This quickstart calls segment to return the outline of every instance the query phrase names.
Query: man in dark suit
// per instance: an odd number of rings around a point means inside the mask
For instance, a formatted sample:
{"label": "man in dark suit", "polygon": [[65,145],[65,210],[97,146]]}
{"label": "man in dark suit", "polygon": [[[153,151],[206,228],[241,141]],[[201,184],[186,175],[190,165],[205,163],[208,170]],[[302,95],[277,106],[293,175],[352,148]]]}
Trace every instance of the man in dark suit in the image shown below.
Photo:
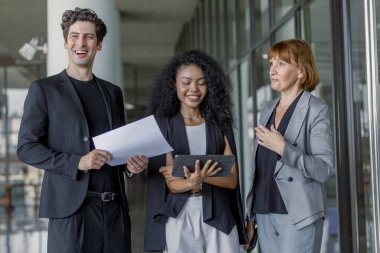
{"label": "man in dark suit", "polygon": [[92,10],[76,8],[75,10],[68,10],[63,13],[61,25],[65,41],[64,46],[68,53],[69,59],[68,67],[59,74],[35,81],[31,84],[24,106],[24,113],[20,128],[17,154],[21,161],[44,170],[44,176],[41,193],[39,217],[49,218],[48,239],[48,253],[100,252],[109,253],[121,252],[126,253],[131,252],[130,223],[123,173],[140,173],[147,167],[148,159],[143,156],[135,156],[128,159],[127,165],[111,167],[106,163],[111,157],[110,152],[96,149],[91,138],[125,124],[123,96],[119,87],[94,76],[92,72],[93,63],[97,52],[101,50],[103,38],[107,31],[104,23]]}

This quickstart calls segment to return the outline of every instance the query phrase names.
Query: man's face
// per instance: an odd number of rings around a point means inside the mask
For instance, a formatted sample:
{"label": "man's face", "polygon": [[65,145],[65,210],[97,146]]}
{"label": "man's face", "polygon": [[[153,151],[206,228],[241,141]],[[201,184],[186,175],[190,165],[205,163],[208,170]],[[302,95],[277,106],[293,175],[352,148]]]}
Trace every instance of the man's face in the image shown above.
{"label": "man's face", "polygon": [[69,59],[69,66],[72,65],[73,67],[86,68],[90,68],[91,70],[97,51],[101,51],[102,43],[98,42],[95,31],[95,24],[88,21],[78,21],[70,26],[67,38],[67,40],[64,44],[65,50],[66,48],[68,53]]}

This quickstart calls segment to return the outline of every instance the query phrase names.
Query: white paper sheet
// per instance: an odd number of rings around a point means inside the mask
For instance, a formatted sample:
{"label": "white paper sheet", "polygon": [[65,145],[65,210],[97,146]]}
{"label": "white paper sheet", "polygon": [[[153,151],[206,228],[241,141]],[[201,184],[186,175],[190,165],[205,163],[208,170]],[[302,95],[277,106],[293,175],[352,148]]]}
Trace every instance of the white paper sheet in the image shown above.
{"label": "white paper sheet", "polygon": [[113,166],[127,163],[128,158],[135,155],[143,155],[147,157],[151,157],[163,154],[174,150],[172,148],[167,142],[163,136],[153,116],[152,115],[142,119],[110,131],[95,137],[93,139],[94,144],[97,149],[105,150],[111,153],[112,159],[106,163]]}

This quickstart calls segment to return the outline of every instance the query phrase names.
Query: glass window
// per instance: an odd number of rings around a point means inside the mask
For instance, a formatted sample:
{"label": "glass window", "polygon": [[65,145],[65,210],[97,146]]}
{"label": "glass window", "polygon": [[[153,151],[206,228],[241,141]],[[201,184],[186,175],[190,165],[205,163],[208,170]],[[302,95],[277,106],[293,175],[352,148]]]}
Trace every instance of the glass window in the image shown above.
{"label": "glass window", "polygon": [[254,7],[253,14],[253,20],[254,30],[253,28],[254,36],[254,41],[256,41],[262,38],[262,35],[269,31],[269,3],[268,5],[269,0],[256,0],[254,1],[253,2],[253,9]]}
{"label": "glass window", "polygon": [[239,92],[238,73],[237,69],[234,69],[229,75],[230,81],[231,79],[232,89],[232,95],[231,97],[234,102],[233,108],[234,122],[239,122],[239,106],[237,102],[238,100],[239,102]]}
{"label": "glass window", "polygon": [[246,0],[242,0],[240,1],[239,10],[239,19],[240,25],[239,23],[240,29],[240,42],[241,54],[243,54],[249,51],[251,46],[251,23],[250,6],[250,2],[252,1]]}
{"label": "glass window", "polygon": [[263,109],[267,102],[271,101],[273,99],[271,85],[270,86],[269,69],[268,53],[269,47],[269,42],[266,42],[264,45],[256,50],[254,55],[255,59],[254,60],[256,65],[255,66],[257,72],[255,73],[254,86],[256,89],[253,94],[256,114],[256,118],[255,125],[258,121],[260,112]]}
{"label": "glass window", "polygon": [[221,66],[225,69],[226,69],[226,62],[227,64],[226,55],[226,39],[227,37],[225,23],[226,25],[226,15],[225,17],[226,9],[226,4],[225,0],[221,0],[217,1],[218,10],[217,17],[217,22],[219,23],[218,28],[218,38],[216,42],[217,52],[217,58]]}
{"label": "glass window", "polygon": [[[368,86],[371,85],[367,79],[366,74],[367,71],[365,46],[365,27],[364,20],[371,18],[364,15],[364,1],[358,1],[350,0],[351,18],[352,61],[352,73],[353,85],[352,89],[353,99],[352,103],[353,110],[354,130],[355,138],[354,138],[356,174],[357,222],[358,252],[377,252],[379,247],[375,243],[375,226],[379,225],[374,223],[374,209],[373,198],[379,193],[374,193],[371,178],[377,175],[372,175],[371,161],[377,158],[371,156],[370,137],[369,131],[373,126],[374,123],[371,117],[370,111],[377,112],[379,108],[374,103],[369,106],[369,91]],[[377,9],[379,8],[379,1],[376,1]],[[371,72],[376,70],[369,69]]]}
{"label": "glass window", "polygon": [[277,42],[295,37],[295,29],[294,18],[292,18],[286,22],[283,26],[275,32],[274,40]]}
{"label": "glass window", "polygon": [[[329,0],[318,0],[320,1],[315,1],[311,4],[304,7],[301,12],[301,24],[303,37],[310,43],[313,52],[320,77],[320,82],[313,94],[323,99],[330,107],[332,109],[333,104],[332,89],[333,79],[332,52],[331,43],[332,45],[331,37],[329,9]],[[325,184],[325,188],[327,195],[327,216],[324,224],[326,228],[323,234],[323,241],[327,243],[322,243],[321,252],[338,252],[334,249],[339,249],[339,241],[338,232],[339,228],[338,223],[338,218],[336,186],[336,179],[335,175]],[[323,19],[319,18],[323,15]]]}
{"label": "glass window", "polygon": [[197,26],[196,19],[193,17],[191,21],[191,32],[192,48],[196,48],[197,46],[197,38],[198,40],[197,33]]}
{"label": "glass window", "polygon": [[204,17],[205,19],[204,12],[204,4],[201,4],[204,2],[200,2],[202,3],[198,5],[198,11],[199,29],[199,49],[205,50],[206,44],[205,32],[205,28]]}
{"label": "glass window", "polygon": [[238,128],[238,125],[240,121],[240,117],[239,108],[240,106],[238,101],[240,101],[239,98],[239,86],[238,71],[239,70],[235,69],[229,74],[229,77],[231,81],[232,91],[231,98],[233,102],[232,112],[233,114],[233,118],[235,126],[234,131],[236,138],[236,142],[238,157],[239,155],[238,159],[240,159],[241,153],[240,147],[239,142],[240,144],[240,137],[239,139],[240,132]]}
{"label": "glass window", "polygon": [[[252,143],[253,143],[254,124],[253,117],[253,107],[252,84],[252,61],[250,56],[241,64],[240,71],[241,75],[240,90],[240,99],[237,101],[240,101],[241,115],[240,133],[240,137],[242,144],[243,149],[242,154],[241,168],[251,168],[252,166],[251,162],[252,158],[253,147]],[[240,171],[243,175],[241,176],[242,184],[242,188],[244,188],[244,193],[249,191],[251,176],[251,171],[241,169]]]}
{"label": "glass window", "polygon": [[[376,2],[376,19],[377,27],[376,25],[377,31],[377,48],[378,58],[376,59],[380,59],[380,27],[380,1],[378,0]],[[380,81],[380,64],[378,64],[378,69],[379,79]]]}
{"label": "glass window", "polygon": [[276,22],[282,18],[285,14],[293,8],[297,0],[275,0],[273,1],[274,13],[274,21]]}
{"label": "glass window", "polygon": [[227,33],[228,49],[228,67],[230,67],[236,64],[237,60],[236,50],[237,46],[237,33],[236,28],[235,1],[227,1],[227,27],[228,35]]}
{"label": "glass window", "polygon": [[216,46],[218,29],[218,25],[222,25],[218,23],[217,17],[217,13],[218,9],[217,8],[217,4],[218,0],[210,0],[211,10],[211,20],[210,24],[211,34],[211,42],[210,53],[216,60],[217,58],[217,51]]}
{"label": "glass window", "polygon": [[210,20],[210,0],[204,0],[202,5],[203,5],[204,12],[203,10],[204,17],[203,20],[204,21],[202,25],[204,26],[205,32],[205,44],[204,51],[209,54],[210,54],[211,40]]}
{"label": "glass window", "polygon": [[194,34],[195,48],[200,48],[200,21],[199,8],[197,8],[195,13],[194,24]]}

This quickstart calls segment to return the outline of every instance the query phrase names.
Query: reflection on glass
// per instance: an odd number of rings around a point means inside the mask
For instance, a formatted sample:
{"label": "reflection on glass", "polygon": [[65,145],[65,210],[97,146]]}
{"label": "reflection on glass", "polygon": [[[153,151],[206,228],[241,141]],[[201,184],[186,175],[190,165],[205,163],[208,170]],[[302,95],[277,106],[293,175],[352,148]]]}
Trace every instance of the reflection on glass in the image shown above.
{"label": "reflection on glass", "polygon": [[217,35],[218,27],[219,23],[218,25],[217,14],[217,0],[208,0],[210,1],[211,11],[211,17],[210,15],[211,20],[210,25],[211,23],[211,31],[210,33],[211,39],[210,54],[216,59],[218,55],[217,51],[216,46],[215,46],[218,40]]}
{"label": "reflection on glass", "polygon": [[277,42],[287,39],[290,39],[295,37],[295,31],[294,18],[290,18],[285,24],[281,26],[281,28],[276,31],[274,39],[276,43]]}
{"label": "reflection on glass", "polygon": [[234,121],[235,122],[239,122],[239,107],[236,101],[239,101],[239,91],[238,86],[239,88],[238,77],[238,73],[237,68],[230,73],[229,77],[231,81],[232,85],[232,97],[231,95],[232,101],[235,101],[235,103],[233,107]]}
{"label": "reflection on glass", "polygon": [[198,15],[199,25],[199,48],[204,50],[206,46],[205,37],[205,32],[204,17],[205,19],[204,12],[204,4],[199,4],[198,7],[197,11]]}
{"label": "reflection on glass", "polygon": [[366,65],[362,63],[366,61],[365,55],[364,12],[364,2],[360,1],[350,0],[351,14],[352,67],[353,88],[354,100],[352,105],[354,114],[350,116],[354,121],[354,128],[353,132],[355,135],[354,141],[356,168],[357,219],[357,234],[359,238],[359,252],[374,252],[374,246],[373,237],[374,239],[372,204],[372,198],[373,194],[371,180],[371,162],[368,129],[368,118],[369,114],[368,109],[368,92],[366,76]]}
{"label": "reflection on glass", "polygon": [[279,20],[290,10],[291,10],[297,1],[298,0],[274,0],[274,5],[273,3],[274,9],[274,16],[275,22]]}
{"label": "reflection on glass", "polygon": [[[377,34],[377,52],[378,56],[377,59],[380,59],[380,27],[379,25],[376,26]],[[380,22],[380,1],[376,1],[376,23],[379,24]],[[380,81],[380,64],[378,64],[378,69],[379,79]]]}
{"label": "reflection on glass", "polygon": [[210,20],[210,14],[209,16],[210,10],[210,0],[206,1],[201,2],[202,6],[203,5],[204,12],[203,10],[204,16],[204,20],[203,24],[205,31],[205,44],[204,51],[209,54],[211,54],[210,50],[211,46],[211,39]]}
{"label": "reflection on glass", "polygon": [[225,32],[226,28],[224,25],[224,22],[226,18],[224,14],[225,14],[225,6],[224,1],[217,1],[218,9],[217,18],[218,25],[219,23],[218,30],[218,37],[215,43],[215,44],[217,48],[217,59],[221,66],[225,69],[227,64],[225,51],[226,53],[226,36]]}
{"label": "reflection on glass", "polygon": [[227,1],[227,27],[228,35],[227,33],[228,49],[228,67],[234,66],[236,64],[237,60],[236,50],[237,46],[237,39],[236,24],[235,5],[235,1]]}
{"label": "reflection on glass", "polygon": [[[241,117],[241,122],[247,122],[241,125],[240,137],[242,144],[243,149],[241,154],[243,159],[242,163],[245,168],[252,168],[251,160],[253,149],[252,151],[253,129],[253,111],[252,86],[252,72],[251,59],[250,57],[242,63],[240,69],[240,76],[241,74],[240,83],[240,90],[241,88],[240,97]],[[243,181],[242,185],[244,188],[244,192],[247,192],[250,185],[250,171],[245,172],[249,174],[246,176],[242,176],[241,179]]]}
{"label": "reflection on glass", "polygon": [[250,35],[251,37],[251,24],[250,5],[250,1],[248,0],[242,0],[241,2],[240,0],[239,11],[239,16],[238,16],[240,24],[240,38],[241,36],[240,42],[240,46],[242,53],[243,54],[249,51],[251,44]]}
{"label": "reflection on glass", "polygon": [[253,22],[254,28],[253,33],[254,31],[254,41],[256,41],[262,38],[262,35],[269,31],[269,26],[270,22],[269,17],[269,11],[268,4],[269,0],[254,0],[253,3],[254,13],[253,18],[254,18]]}
{"label": "reflection on glass", "polygon": [[257,89],[255,94],[254,94],[256,110],[257,113],[256,118],[256,122],[258,122],[259,114],[266,104],[273,99],[272,92],[270,84],[269,71],[269,62],[268,56],[269,44],[265,43],[262,47],[257,49],[255,53],[255,60],[257,71],[254,82]]}
{"label": "reflection on glass", "polygon": [[[313,94],[321,98],[330,106],[331,110],[333,105],[332,88],[333,79],[332,66],[331,32],[329,28],[330,21],[329,10],[329,0],[321,0],[319,1],[314,1],[312,4],[305,6],[301,13],[302,28],[305,29],[301,32],[308,38],[304,38],[310,43],[313,52],[320,77],[320,82]],[[335,175],[325,184],[325,188],[327,195],[327,216],[324,223],[325,227],[323,235],[321,250],[322,253],[335,253],[339,252],[338,223],[337,197],[336,192],[336,177]],[[323,19],[320,18],[323,14]]]}
{"label": "reflection on glass", "polygon": [[199,17],[199,8],[197,8],[195,12],[195,16],[193,20],[194,26],[194,48],[200,48],[200,27],[199,22],[200,24]]}
{"label": "reflection on glass", "polygon": [[238,158],[239,160],[241,155],[240,143],[241,141],[239,137],[240,131],[237,127],[238,122],[240,121],[239,106],[238,102],[239,100],[239,94],[238,71],[239,70],[235,69],[229,74],[229,77],[231,81],[232,91],[231,98],[233,102],[233,106],[232,111],[233,115],[233,119],[235,123],[234,133],[237,138],[236,137],[236,142]]}

